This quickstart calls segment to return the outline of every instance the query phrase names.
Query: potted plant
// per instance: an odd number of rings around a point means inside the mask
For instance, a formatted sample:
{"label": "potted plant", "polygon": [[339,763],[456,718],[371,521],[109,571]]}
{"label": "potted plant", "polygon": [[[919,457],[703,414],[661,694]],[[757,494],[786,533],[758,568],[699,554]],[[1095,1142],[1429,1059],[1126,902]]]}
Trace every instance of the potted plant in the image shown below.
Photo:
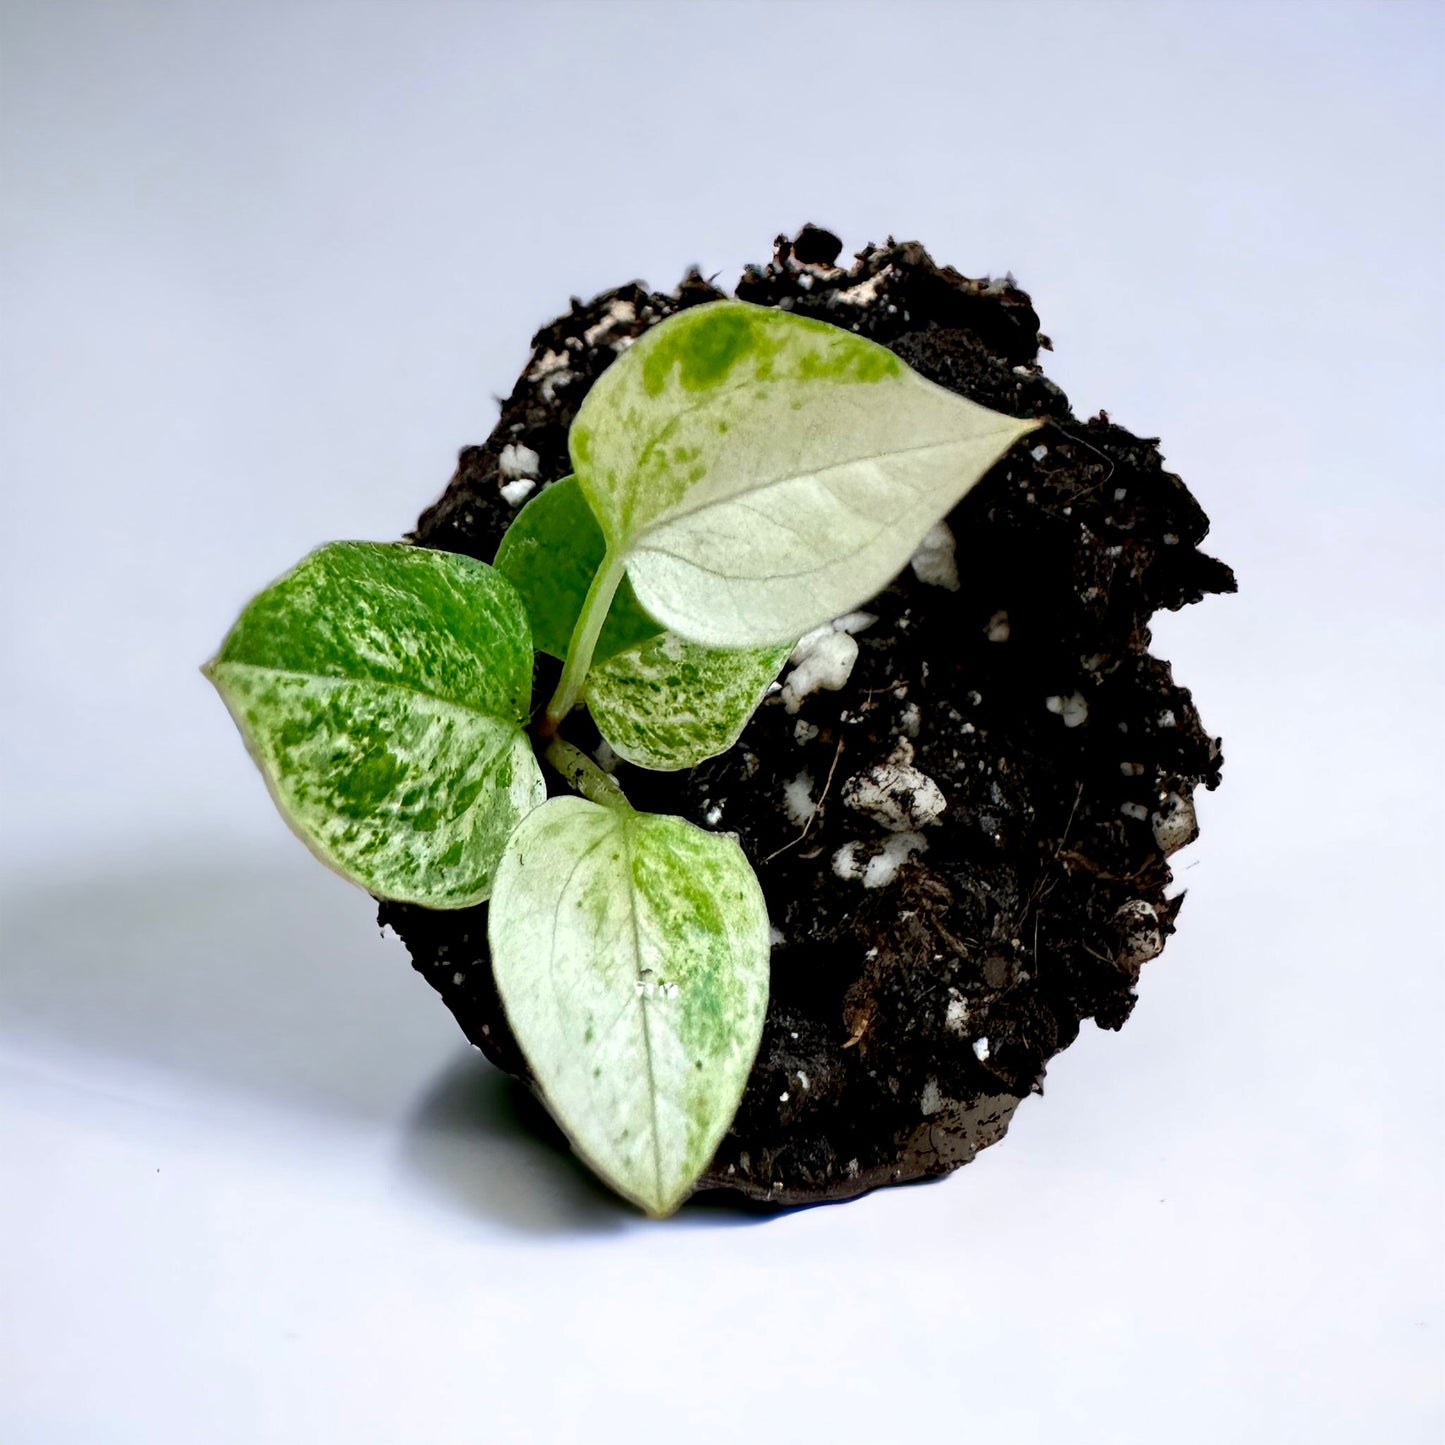
{"label": "potted plant", "polygon": [[472,452],[412,544],[334,543],[251,601],[208,667],[286,819],[321,859],[372,893],[477,1044],[534,1086],[581,1156],[618,1192],[653,1214],[669,1214],[700,1183],[776,1203],[833,1197],[954,1168],[995,1137],[1084,1016],[1121,1024],[1139,967],[1173,926],[1166,856],[1194,834],[1190,791],[1218,781],[1218,749],[1146,644],[1148,612],[1233,585],[1226,569],[1197,553],[1204,517],[1152,449],[1102,420],[1081,426],[1034,365],[1038,323],[1012,283],[968,283],[908,245],[868,251],[846,272],[829,235],[809,227],[726,299],[693,275],[673,298],[624,287],[548,328],[488,447]]}

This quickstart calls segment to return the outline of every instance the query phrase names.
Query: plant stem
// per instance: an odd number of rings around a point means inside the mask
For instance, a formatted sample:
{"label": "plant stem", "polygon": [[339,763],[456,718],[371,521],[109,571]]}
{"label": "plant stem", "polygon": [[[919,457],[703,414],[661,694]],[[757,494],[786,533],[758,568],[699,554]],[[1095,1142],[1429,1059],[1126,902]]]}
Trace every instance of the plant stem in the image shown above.
{"label": "plant stem", "polygon": [[554,736],[560,723],[578,703],[596,645],[614,596],[625,572],[625,561],[609,549],[592,581],[569,643],[567,658],[555,693],[548,706],[540,730],[544,737]]}
{"label": "plant stem", "polygon": [[611,808],[629,809],[630,805],[618,783],[598,766],[594,760],[573,745],[558,737],[553,737],[545,752],[545,759],[558,773],[562,775],[573,789],[592,802]]}

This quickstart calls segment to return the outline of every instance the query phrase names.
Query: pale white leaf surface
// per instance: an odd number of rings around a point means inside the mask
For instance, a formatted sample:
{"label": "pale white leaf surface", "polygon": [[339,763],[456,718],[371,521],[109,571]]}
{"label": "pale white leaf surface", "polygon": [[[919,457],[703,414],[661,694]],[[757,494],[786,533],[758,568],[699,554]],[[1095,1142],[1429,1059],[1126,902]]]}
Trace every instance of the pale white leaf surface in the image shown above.
{"label": "pale white leaf surface", "polygon": [[679,635],[713,647],[756,646],[790,641],[878,593],[905,566],[928,531],[1037,422],[996,413],[925,380],[885,348],[837,327],[746,302],[722,301],[684,311],[649,331],[604,372],[583,402],[569,437],[575,472],[614,555],[623,556],[637,599],[650,614]]}
{"label": "pale white leaf surface", "polygon": [[505,1011],[549,1108],[583,1159],[618,1192],[656,1216],[673,1212],[710,1160],[734,1115],[760,1040],[768,993],[770,924],[760,886],[737,843],[677,819],[603,806],[575,797],[559,797],[531,813],[513,833],[498,869],[489,913],[489,937],[494,973]]}

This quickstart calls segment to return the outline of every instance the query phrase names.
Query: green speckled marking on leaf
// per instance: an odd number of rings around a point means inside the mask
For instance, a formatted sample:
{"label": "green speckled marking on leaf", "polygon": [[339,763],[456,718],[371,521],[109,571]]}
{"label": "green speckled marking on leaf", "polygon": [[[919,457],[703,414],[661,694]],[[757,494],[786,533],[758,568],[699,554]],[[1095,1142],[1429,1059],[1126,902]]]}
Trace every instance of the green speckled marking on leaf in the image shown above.
{"label": "green speckled marking on leaf", "polygon": [[[530,500],[515,517],[496,554],[495,565],[514,585],[523,598],[530,619],[534,647],[564,661],[570,640],[593,577],[604,559],[604,538],[574,476],[552,483]],[[593,658],[601,660],[660,633],[661,629],[637,604],[631,585],[624,579],[615,594]]]}
{"label": "green speckled marking on leaf", "polygon": [[582,404],[569,439],[576,475],[613,555],[623,560],[641,606],[667,628],[693,641],[717,647],[769,646],[796,637],[876,594],[902,569],[931,526],[1036,422],[1008,417],[976,405],[920,377],[886,349],[836,326],[741,302],[721,301],[680,312],[646,333],[602,374]]}
{"label": "green speckled marking on leaf", "polygon": [[589,673],[585,695],[588,708],[600,732],[618,755],[642,767],[665,771],[689,768],[732,747],[789,655],[792,646],[728,650],[704,648],[668,632],[618,653]]}
{"label": "green speckled marking on leaf", "polygon": [[681,313],[656,343],[643,354],[643,387],[650,396],[659,396],[674,370],[679,384],[687,391],[702,391],[722,385],[739,362],[745,359],[754,362],[752,377],[769,367],[775,348],[772,334],[759,320],[752,309],[704,307]]}
{"label": "green speckled marking on leaf", "polygon": [[322,861],[378,896],[446,908],[467,906],[486,898],[501,849],[515,824],[546,796],[541,773],[521,725],[530,701],[531,650],[528,625],[520,598],[500,573],[468,558],[399,545],[340,542],[320,549],[248,605],[205,672],[221,692],[286,821]]}
{"label": "green speckled marking on leaf", "polygon": [[770,944],[766,906],[757,880],[737,844],[677,819],[605,808],[578,798],[555,798],[531,814],[515,831],[499,867],[489,915],[489,939],[496,982],[511,1025],[551,1110],[581,1156],[617,1191],[657,1216],[673,1212],[709,1161],[737,1109],[759,1042],[767,1000]]}

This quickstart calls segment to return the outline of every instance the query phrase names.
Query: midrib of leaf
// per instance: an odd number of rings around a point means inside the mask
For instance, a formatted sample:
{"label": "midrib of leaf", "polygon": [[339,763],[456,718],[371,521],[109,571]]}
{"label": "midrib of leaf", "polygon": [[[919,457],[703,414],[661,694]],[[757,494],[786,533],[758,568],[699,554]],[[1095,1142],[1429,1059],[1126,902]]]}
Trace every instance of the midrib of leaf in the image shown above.
{"label": "midrib of leaf", "polygon": [[[548,952],[549,966],[549,977],[552,983],[554,999],[559,997],[556,985],[557,933],[563,912],[562,905],[573,882],[586,861],[607,839],[608,834],[604,833],[576,859],[558,895],[559,903],[553,914],[551,939]],[[558,1013],[566,1013],[560,1007]]]}
{"label": "midrib of leaf", "polygon": [[338,677],[333,675],[312,673],[297,669],[279,668],[258,664],[220,659],[207,665],[213,674],[227,668],[243,669],[252,674],[295,678],[323,687],[355,686],[404,693],[421,698],[434,705],[466,714],[490,723],[512,726],[522,731],[521,721],[500,714],[484,711],[479,707],[440,696],[423,688],[400,682],[367,678]]}
{"label": "midrib of leaf", "polygon": [[[662,1200],[662,1163],[660,1153],[660,1126],[658,1110],[658,1097],[651,1043],[648,1006],[650,1001],[645,989],[639,996],[643,1049],[646,1068],[649,1104],[652,1120],[652,1149],[654,1165],[654,1199],[660,1209]],[[627,869],[629,911],[633,937],[633,955],[639,966],[641,961],[641,948],[632,846],[632,829],[625,821],[622,828]]]}
{"label": "midrib of leaf", "polygon": [[[629,550],[643,544],[649,531],[714,507],[726,505],[806,477],[821,480],[831,473],[867,463],[876,463],[896,457],[965,447],[985,438],[999,437],[1010,433],[1013,428],[1000,428],[971,437],[878,451],[826,465],[818,469],[774,477],[725,496],[704,498],[687,505],[684,499],[647,524],[632,541]],[[886,530],[886,525],[873,534],[875,538]],[[909,486],[910,494],[918,496],[918,490]],[[779,577],[803,574],[777,573]],[[696,493],[699,488],[690,488],[689,493]]]}
{"label": "midrib of leaf", "polygon": [[[737,571],[723,572],[675,552],[671,549],[653,544],[640,549],[659,556],[664,556],[725,581],[732,581],[741,577],[751,581],[785,580],[814,574],[819,569],[814,565],[795,571],[772,571],[755,576]],[[870,546],[879,534],[875,533],[856,547],[838,555],[835,559],[837,563],[845,562]]]}

